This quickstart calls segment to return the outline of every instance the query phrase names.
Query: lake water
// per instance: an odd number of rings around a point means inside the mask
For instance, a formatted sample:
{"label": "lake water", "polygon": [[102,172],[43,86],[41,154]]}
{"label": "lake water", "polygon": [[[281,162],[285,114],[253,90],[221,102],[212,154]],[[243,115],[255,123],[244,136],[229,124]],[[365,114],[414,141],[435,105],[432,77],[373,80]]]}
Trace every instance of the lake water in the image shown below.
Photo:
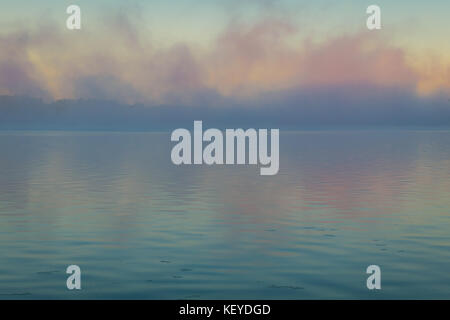
{"label": "lake water", "polygon": [[[280,170],[277,176],[260,176],[258,166],[174,166],[170,159],[170,133],[7,132],[0,133],[0,299],[91,299],[104,298],[147,299],[330,299],[450,298],[450,131],[363,130],[359,131],[326,131],[280,132]],[[69,291],[66,287],[66,267],[72,264],[79,265],[82,271],[82,290]],[[366,286],[366,267],[373,264],[381,266],[382,289],[370,291]]]}

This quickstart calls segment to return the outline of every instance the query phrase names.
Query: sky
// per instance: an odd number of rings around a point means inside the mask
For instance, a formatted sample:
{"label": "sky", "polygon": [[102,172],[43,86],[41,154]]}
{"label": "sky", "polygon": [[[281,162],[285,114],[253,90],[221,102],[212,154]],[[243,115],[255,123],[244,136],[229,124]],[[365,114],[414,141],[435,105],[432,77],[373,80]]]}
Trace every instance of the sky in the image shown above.
{"label": "sky", "polygon": [[[261,0],[221,0],[125,1],[111,0],[51,1],[0,0],[0,95],[38,97],[50,103],[62,99],[97,99],[129,104],[193,106],[228,108],[232,105],[262,109],[268,96],[277,104],[297,105],[302,97],[308,97],[308,107],[317,109],[316,104],[323,103],[323,95],[344,95],[343,103],[363,103],[375,95],[385,96],[387,106],[413,100],[414,104],[439,100],[439,108],[447,112],[450,93],[450,40],[448,42],[450,2],[438,0],[424,1],[377,1],[345,0],[341,1]],[[370,31],[366,29],[366,7],[374,3],[381,7],[382,30]],[[81,7],[82,30],[66,30],[66,9],[72,3]]]}

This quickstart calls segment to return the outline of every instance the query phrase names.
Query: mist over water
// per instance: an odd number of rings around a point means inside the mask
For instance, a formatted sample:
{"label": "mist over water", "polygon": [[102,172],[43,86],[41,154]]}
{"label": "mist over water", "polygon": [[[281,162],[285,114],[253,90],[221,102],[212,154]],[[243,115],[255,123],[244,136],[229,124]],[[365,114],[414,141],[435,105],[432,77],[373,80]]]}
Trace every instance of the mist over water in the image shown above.
{"label": "mist over water", "polygon": [[[423,298],[450,299],[450,131],[372,130],[280,132],[280,170],[276,176],[260,176],[258,167],[253,165],[211,166],[174,166],[170,159],[170,133],[54,132],[0,132],[0,299],[79,298],[172,299],[222,299]],[[366,267],[373,264],[380,265],[382,273],[382,291],[369,291],[366,287]],[[66,287],[66,267],[72,264],[79,265],[82,271],[82,291],[69,291]]]}

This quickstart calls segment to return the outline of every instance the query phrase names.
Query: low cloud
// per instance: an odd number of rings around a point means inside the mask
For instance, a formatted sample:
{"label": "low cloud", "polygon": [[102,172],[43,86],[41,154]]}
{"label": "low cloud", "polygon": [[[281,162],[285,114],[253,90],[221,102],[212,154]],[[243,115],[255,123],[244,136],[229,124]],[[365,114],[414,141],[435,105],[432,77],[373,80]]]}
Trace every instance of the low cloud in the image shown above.
{"label": "low cloud", "polygon": [[167,105],[216,107],[251,106],[257,108],[256,104],[265,105],[267,101],[291,105],[307,100],[311,113],[323,106],[327,96],[344,97],[351,105],[355,102],[378,108],[369,102],[376,94],[392,98],[392,103],[399,103],[395,94],[419,99],[418,92],[448,94],[450,86],[449,68],[435,66],[433,70],[410,64],[404,49],[391,45],[389,39],[364,31],[323,40],[319,43],[308,40],[296,26],[284,20],[273,18],[264,19],[252,24],[233,21],[208,48],[197,48],[187,41],[162,47],[155,44],[135,9],[132,17],[122,13],[107,15],[102,23],[114,32],[104,32],[101,27],[95,30],[71,32],[49,26],[0,35],[0,95],[25,95],[46,99],[90,99],[111,100],[126,104]]}

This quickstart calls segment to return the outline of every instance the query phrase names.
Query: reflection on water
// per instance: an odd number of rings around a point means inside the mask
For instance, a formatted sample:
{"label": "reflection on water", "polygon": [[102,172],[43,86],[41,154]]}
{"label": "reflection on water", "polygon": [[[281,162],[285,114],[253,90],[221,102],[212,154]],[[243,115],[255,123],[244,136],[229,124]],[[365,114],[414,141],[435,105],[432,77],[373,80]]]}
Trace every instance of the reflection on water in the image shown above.
{"label": "reflection on water", "polygon": [[[312,131],[280,133],[280,170],[277,176],[260,176],[257,166],[174,166],[170,160],[171,139],[168,133],[135,133],[5,132],[0,135],[0,298],[133,298],[137,299],[282,298],[286,299],[343,298],[450,298],[450,131]],[[67,291],[65,268],[75,263],[82,268],[82,291]],[[367,291],[365,269],[373,263],[382,268],[382,291]]]}

